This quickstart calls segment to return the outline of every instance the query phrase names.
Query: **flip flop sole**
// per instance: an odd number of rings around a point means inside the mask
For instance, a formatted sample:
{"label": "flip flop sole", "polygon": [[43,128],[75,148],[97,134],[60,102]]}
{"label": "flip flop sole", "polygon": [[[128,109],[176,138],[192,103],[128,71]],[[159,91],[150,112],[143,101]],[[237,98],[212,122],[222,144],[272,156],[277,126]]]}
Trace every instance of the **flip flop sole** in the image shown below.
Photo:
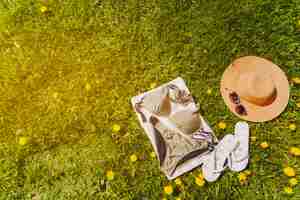
{"label": "flip flop sole", "polygon": [[202,167],[203,176],[208,182],[212,182],[216,181],[226,167],[226,160],[231,152],[232,152],[237,143],[236,139],[232,134],[228,134],[222,139],[211,153],[207,158],[204,163]]}
{"label": "flip flop sole", "polygon": [[247,167],[249,160],[249,127],[247,123],[245,122],[238,122],[235,126],[235,136],[239,143],[239,145],[232,153],[230,157],[229,164],[229,168],[233,171],[239,172],[243,170]]}

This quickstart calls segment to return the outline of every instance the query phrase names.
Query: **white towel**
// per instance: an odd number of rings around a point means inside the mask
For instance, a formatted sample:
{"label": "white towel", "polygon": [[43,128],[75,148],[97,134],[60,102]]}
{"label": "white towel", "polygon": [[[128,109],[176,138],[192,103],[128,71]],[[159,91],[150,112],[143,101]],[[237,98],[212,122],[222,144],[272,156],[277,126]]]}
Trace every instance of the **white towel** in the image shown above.
{"label": "white towel", "polygon": [[[173,179],[197,167],[202,164],[206,157],[209,152],[209,148],[206,152],[196,155],[189,159],[185,160],[182,164],[178,165],[172,173],[168,173],[164,170],[162,170],[166,175],[169,180]],[[153,126],[149,121],[150,116],[154,116],[148,109],[140,108],[139,112],[135,109],[136,114],[137,112],[138,119],[141,125],[148,137],[156,153],[157,157],[159,157],[159,151],[155,137],[155,130]],[[180,90],[184,90],[190,93],[183,79],[179,77],[170,82],[162,85],[154,89],[134,97],[130,100],[134,108],[137,103],[141,102],[144,97],[151,93],[163,88],[168,86],[167,85],[173,84],[177,86]],[[169,117],[173,114],[187,109],[192,110],[198,110],[197,106],[194,101],[193,101],[185,105],[176,104],[171,104],[171,111]],[[212,130],[202,116],[200,115],[202,129],[205,133],[209,133],[213,139],[215,145],[218,142]],[[170,121],[168,116],[159,116],[160,123],[161,123],[166,127],[171,129],[175,129],[180,130]],[[143,115],[148,120],[145,122],[143,122]],[[191,137],[190,135],[186,137]],[[142,111],[142,116],[141,114]]]}

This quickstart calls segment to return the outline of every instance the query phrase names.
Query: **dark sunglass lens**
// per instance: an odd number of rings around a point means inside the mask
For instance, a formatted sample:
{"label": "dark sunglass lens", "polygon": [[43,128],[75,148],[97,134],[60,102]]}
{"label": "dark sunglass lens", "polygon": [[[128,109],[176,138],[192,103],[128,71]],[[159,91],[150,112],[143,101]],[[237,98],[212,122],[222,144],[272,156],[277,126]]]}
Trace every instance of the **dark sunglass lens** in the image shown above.
{"label": "dark sunglass lens", "polygon": [[232,102],[232,103],[239,104],[240,103],[240,99],[237,93],[235,92],[231,92],[229,95],[229,97]]}
{"label": "dark sunglass lens", "polygon": [[247,112],[244,106],[242,105],[238,105],[235,107],[235,111],[240,115],[247,115]]}

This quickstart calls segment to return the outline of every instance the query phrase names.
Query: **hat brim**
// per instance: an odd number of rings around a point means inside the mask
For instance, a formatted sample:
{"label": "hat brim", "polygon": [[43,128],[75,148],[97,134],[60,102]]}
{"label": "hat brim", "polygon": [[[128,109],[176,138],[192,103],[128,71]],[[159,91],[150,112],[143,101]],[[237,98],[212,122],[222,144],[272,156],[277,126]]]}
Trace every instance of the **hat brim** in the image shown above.
{"label": "hat brim", "polygon": [[[270,61],[266,60],[266,59],[254,56],[247,56],[236,59],[224,72],[221,81],[221,85],[220,90],[225,103],[231,111],[238,117],[248,121],[257,122],[263,122],[271,120],[275,118],[281,114],[287,106],[289,99],[289,83],[285,74],[279,67]],[[260,106],[249,102],[245,100],[241,99],[241,103],[246,109],[248,115],[239,115],[235,110],[236,105],[232,103],[229,97],[229,93],[228,88],[233,91],[234,91],[236,87],[234,83],[238,77],[240,73],[247,72],[255,70],[255,68],[262,69],[270,74],[275,85],[276,90],[277,94],[276,99],[270,104],[266,106]]]}

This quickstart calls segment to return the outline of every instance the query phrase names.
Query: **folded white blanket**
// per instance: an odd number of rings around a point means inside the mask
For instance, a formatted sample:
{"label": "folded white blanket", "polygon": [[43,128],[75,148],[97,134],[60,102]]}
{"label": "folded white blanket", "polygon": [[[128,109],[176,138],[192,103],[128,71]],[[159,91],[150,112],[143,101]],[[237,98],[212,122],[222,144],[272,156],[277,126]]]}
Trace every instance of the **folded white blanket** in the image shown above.
{"label": "folded white blanket", "polygon": [[212,130],[204,119],[200,114],[196,105],[183,79],[179,77],[172,81],[152,90],[139,95],[132,98],[131,101],[140,123],[148,137],[160,162],[161,169],[166,175],[169,180],[177,177],[185,173],[202,164],[212,147],[215,146],[218,141]]}

